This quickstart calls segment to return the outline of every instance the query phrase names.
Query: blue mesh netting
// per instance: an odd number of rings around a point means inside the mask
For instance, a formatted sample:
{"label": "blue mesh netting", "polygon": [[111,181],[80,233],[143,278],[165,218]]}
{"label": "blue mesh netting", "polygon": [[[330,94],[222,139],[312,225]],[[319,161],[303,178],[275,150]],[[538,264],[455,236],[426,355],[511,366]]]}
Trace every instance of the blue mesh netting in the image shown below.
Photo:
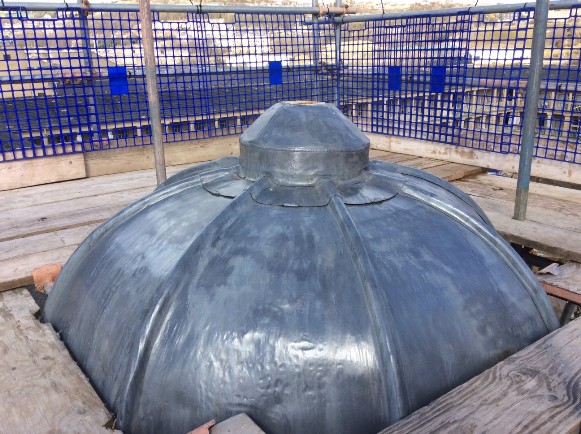
{"label": "blue mesh netting", "polygon": [[[153,19],[164,141],[171,142],[239,133],[267,108],[280,100],[314,100],[335,103],[365,131],[441,142],[464,147],[502,153],[518,153],[528,71],[534,11],[523,9],[509,14],[462,13],[442,16],[421,15],[340,25],[341,47],[338,57],[335,48],[335,24],[331,18],[313,22],[311,16],[234,14],[218,17],[201,14],[154,14]],[[50,13],[28,12],[23,8],[0,11],[1,46],[0,51],[0,159],[7,160],[150,144],[151,138],[138,15],[128,11],[112,12],[93,10],[87,17],[77,7]],[[578,142],[581,135],[581,95],[578,91],[581,24],[576,7],[550,18],[539,107],[535,156],[581,164]]]}

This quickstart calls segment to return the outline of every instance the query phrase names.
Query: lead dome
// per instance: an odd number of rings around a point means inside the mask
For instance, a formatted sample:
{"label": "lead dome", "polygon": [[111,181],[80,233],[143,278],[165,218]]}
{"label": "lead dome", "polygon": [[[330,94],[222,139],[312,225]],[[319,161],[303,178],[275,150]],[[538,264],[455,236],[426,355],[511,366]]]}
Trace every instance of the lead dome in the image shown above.
{"label": "lead dome", "polygon": [[180,173],[100,226],[83,242],[64,267],[45,305],[44,319],[51,322],[117,418],[118,427],[127,433],[185,433],[211,419],[222,420],[244,411],[267,433],[375,433],[555,329],[557,324],[544,292],[528,268],[493,228],[481,209],[466,195],[447,182],[418,170],[368,159],[369,140],[332,105],[278,103],[263,114],[240,138],[241,156],[198,165]]}

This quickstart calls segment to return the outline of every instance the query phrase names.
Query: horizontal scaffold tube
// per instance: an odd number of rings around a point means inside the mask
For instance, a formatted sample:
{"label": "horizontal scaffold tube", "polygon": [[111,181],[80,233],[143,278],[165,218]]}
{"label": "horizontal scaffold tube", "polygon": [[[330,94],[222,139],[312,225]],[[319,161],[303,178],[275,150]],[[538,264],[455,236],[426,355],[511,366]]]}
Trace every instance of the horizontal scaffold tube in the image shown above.
{"label": "horizontal scaffold tube", "polygon": [[[362,14],[354,16],[336,18],[336,23],[359,22],[374,21],[388,19],[399,19],[426,16],[446,16],[466,13],[477,14],[509,13],[524,9],[535,9],[535,2],[528,2],[526,3],[520,3],[500,4],[485,6],[464,7],[414,11],[410,11],[376,14]],[[559,1],[553,1],[549,3],[549,10],[557,10],[570,9],[576,7],[581,7],[581,2],[577,0],[563,0]]]}
{"label": "horizontal scaffold tube", "polygon": [[[307,7],[283,7],[261,6],[229,6],[225,5],[163,4],[152,4],[151,9],[153,12],[216,13],[257,14],[275,14],[298,15],[305,14],[328,15],[334,15],[355,14],[358,10],[354,7],[335,7],[331,6]],[[48,11],[66,9],[83,8],[82,5],[69,4],[62,2],[49,3],[3,2],[0,6],[0,10],[20,8],[24,8],[31,11]],[[137,4],[91,4],[90,9],[101,11],[123,11],[138,12],[139,9]]]}

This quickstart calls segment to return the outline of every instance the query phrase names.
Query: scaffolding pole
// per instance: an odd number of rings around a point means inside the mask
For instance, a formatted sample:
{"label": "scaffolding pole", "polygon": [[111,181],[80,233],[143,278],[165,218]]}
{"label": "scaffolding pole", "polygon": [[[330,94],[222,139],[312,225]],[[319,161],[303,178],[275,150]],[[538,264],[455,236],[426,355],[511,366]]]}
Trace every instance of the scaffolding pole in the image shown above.
{"label": "scaffolding pole", "polygon": [[162,139],[162,134],[159,93],[157,83],[157,76],[152,24],[152,14],[149,0],[139,0],[139,12],[144,59],[146,76],[146,84],[148,103],[153,145],[156,176],[158,185],[162,183],[166,180],[166,175],[165,158]]}
{"label": "scaffolding pole", "polygon": [[[317,99],[321,98],[320,94],[319,75],[320,66],[319,51],[319,35],[318,14],[312,14],[312,21],[315,23],[312,30],[313,34],[313,59],[315,79],[315,94]],[[312,7],[318,7],[318,0],[312,0]]]}
{"label": "scaffolding pole", "polygon": [[543,67],[544,52],[548,18],[549,0],[537,0],[534,17],[534,25],[530,67],[526,93],[522,132],[518,177],[514,211],[514,219],[522,221],[526,219],[526,214],[534,146],[541,78]]}
{"label": "scaffolding pole", "polygon": [[[334,23],[335,52],[336,78],[335,99],[335,103],[338,109],[341,110],[341,94],[340,90],[341,86],[341,77],[340,79],[341,69],[341,24],[337,23]],[[336,7],[341,9],[342,5],[342,0],[336,0]]]}
{"label": "scaffolding pole", "polygon": [[[288,7],[266,6],[238,6],[216,5],[198,5],[193,4],[157,4],[149,5],[149,9],[154,12],[179,13],[177,12],[205,14],[218,13],[251,14],[311,15],[315,14],[320,16],[329,15],[336,15],[353,14],[357,13],[356,8],[348,6],[342,7],[325,6],[309,7]],[[73,8],[73,6],[65,2],[0,2],[0,10],[7,9],[12,9],[25,8],[30,11],[52,11]],[[136,12],[141,11],[141,0],[139,6],[134,4],[118,4],[114,3],[98,4],[91,4],[92,10],[105,11],[111,11]]]}

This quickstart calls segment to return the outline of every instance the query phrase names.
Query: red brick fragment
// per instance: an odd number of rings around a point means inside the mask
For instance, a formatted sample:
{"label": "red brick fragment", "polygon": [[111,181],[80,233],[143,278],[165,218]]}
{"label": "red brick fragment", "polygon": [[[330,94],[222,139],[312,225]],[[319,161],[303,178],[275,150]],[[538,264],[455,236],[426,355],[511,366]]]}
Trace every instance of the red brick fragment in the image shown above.
{"label": "red brick fragment", "polygon": [[53,264],[48,264],[35,269],[32,272],[33,281],[35,286],[35,289],[40,292],[44,292],[44,288],[45,284],[50,283],[50,284],[54,283],[60,272],[62,268],[62,264],[55,263]]}

